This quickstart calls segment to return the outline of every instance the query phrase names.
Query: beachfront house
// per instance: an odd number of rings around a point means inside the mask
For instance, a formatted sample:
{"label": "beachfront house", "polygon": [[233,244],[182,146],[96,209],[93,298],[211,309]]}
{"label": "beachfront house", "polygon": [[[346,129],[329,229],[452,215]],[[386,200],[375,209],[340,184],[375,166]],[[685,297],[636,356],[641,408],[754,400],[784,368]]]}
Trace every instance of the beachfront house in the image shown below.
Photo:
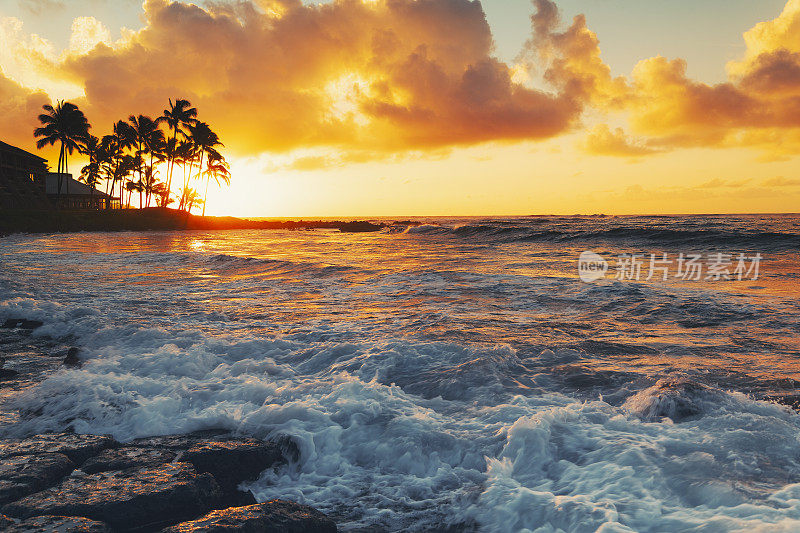
{"label": "beachfront house", "polygon": [[34,154],[0,141],[0,209],[47,209],[52,207],[46,197],[44,184],[47,173],[47,164],[46,160]]}
{"label": "beachfront house", "polygon": [[[46,194],[52,205],[65,209],[100,209],[119,208],[119,200],[72,178],[72,174],[47,173],[46,178]],[[61,190],[59,195],[59,178],[61,182]]]}

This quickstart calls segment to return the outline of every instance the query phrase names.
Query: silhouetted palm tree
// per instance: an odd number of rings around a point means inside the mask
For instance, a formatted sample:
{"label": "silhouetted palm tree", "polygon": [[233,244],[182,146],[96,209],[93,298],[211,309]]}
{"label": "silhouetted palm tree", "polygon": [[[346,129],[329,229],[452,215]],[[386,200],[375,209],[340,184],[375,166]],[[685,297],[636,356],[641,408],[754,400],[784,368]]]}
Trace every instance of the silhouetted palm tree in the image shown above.
{"label": "silhouetted palm tree", "polygon": [[209,152],[207,167],[204,173],[206,177],[205,193],[204,195],[202,216],[204,216],[205,210],[207,203],[207,192],[210,178],[213,177],[219,187],[223,181],[226,185],[230,185],[230,169],[229,165],[221,154],[220,154],[214,150]]}
{"label": "silhouetted palm tree", "polygon": [[[154,144],[158,144],[160,139],[164,137],[163,133],[159,128],[157,122],[148,116],[142,115],[131,115],[129,118],[130,128],[135,134],[136,155],[138,166],[136,170],[139,176],[139,183],[143,182],[144,155],[150,153],[150,164],[152,167],[154,155],[150,149]],[[144,207],[140,203],[140,208]]]}
{"label": "silhouetted palm tree", "polygon": [[[218,135],[210,129],[209,125],[203,122],[198,122],[189,127],[189,138],[198,151],[200,159],[198,169],[198,177],[202,178],[204,157],[207,154],[214,154],[219,155],[215,148],[218,146],[223,146],[219,139]],[[206,185],[206,193],[207,191],[207,183]]]}
{"label": "silhouetted palm tree", "polygon": [[43,126],[35,129],[34,134],[36,138],[42,137],[37,142],[37,148],[41,149],[48,145],[54,146],[56,142],[60,142],[60,151],[58,163],[58,197],[60,197],[63,181],[63,175],[68,173],[68,154],[72,154],[75,150],[79,150],[82,143],[86,137],[91,126],[83,113],[76,105],[68,102],[59,101],[55,108],[49,104],[42,106],[46,113],[41,114],[37,117]]}
{"label": "silhouetted palm tree", "polygon": [[[114,175],[114,181],[120,181],[120,207],[123,206],[125,181],[136,169],[138,163],[142,159],[125,154],[125,150],[130,149],[135,147],[137,143],[137,136],[136,132],[131,125],[124,121],[120,120],[113,126],[113,136],[115,137],[117,150],[115,154],[116,160]],[[112,183],[112,197],[114,188]]]}
{"label": "silhouetted palm tree", "polygon": [[186,211],[191,213],[191,209],[196,205],[200,205],[204,203],[201,197],[198,192],[191,188],[189,188],[181,191],[182,195],[186,200]]}
{"label": "silhouetted palm tree", "polygon": [[150,207],[151,196],[154,194],[158,185],[163,185],[161,182],[157,181],[156,176],[159,172],[151,165],[145,167],[144,175],[143,188],[145,195],[145,207]]}
{"label": "silhouetted palm tree", "polygon": [[[179,142],[176,151],[176,163],[182,165],[183,177],[183,185],[182,190],[184,191],[188,190],[189,182],[192,177],[192,171],[199,154],[198,147],[193,144],[190,139],[186,141]],[[178,210],[183,210],[185,203],[185,198],[182,194]],[[187,163],[188,165],[188,173],[187,170]]]}
{"label": "silhouetted palm tree", "polygon": [[[157,123],[166,123],[169,128],[172,132],[172,139],[173,143],[177,141],[177,137],[179,133],[185,135],[183,129],[192,125],[196,122],[197,113],[197,109],[192,107],[190,101],[183,99],[176,99],[175,104],[170,98],[169,102],[170,108],[163,111],[163,115],[157,119]],[[167,195],[171,189],[172,179],[175,159],[171,158],[168,163]]]}
{"label": "silhouetted palm tree", "polygon": [[92,135],[87,135],[81,148],[81,152],[89,157],[89,164],[83,167],[81,171],[81,176],[86,184],[90,187],[89,195],[90,197],[90,207],[94,208],[93,195],[96,185],[99,183],[103,153],[101,143],[99,139]]}

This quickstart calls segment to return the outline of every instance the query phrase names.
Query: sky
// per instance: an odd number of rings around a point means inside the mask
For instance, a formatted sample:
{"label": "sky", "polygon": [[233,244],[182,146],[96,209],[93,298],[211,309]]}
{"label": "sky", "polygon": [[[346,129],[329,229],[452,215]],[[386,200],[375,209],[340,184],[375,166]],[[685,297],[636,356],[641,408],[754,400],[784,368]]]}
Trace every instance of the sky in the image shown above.
{"label": "sky", "polygon": [[[188,98],[222,139],[232,172],[232,186],[208,192],[207,214],[270,217],[476,215],[779,212],[800,212],[800,0],[655,1],[605,0],[343,0],[302,3],[298,0],[237,0],[191,3],[162,0],[0,0],[0,139],[33,151],[36,116],[42,104],[66,98],[82,107],[98,136],[109,133],[113,122],[131,114],[160,115],[169,98]],[[73,171],[83,163],[76,157],[70,166]],[[54,167],[56,154],[44,151]]]}

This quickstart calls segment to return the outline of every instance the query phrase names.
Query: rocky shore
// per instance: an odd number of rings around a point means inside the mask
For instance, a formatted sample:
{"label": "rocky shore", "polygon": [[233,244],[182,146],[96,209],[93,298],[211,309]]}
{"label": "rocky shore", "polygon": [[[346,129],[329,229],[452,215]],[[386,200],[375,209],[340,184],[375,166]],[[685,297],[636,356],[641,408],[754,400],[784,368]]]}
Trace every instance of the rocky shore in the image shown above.
{"label": "rocky shore", "polygon": [[297,458],[297,450],[290,441],[276,443],[234,436],[223,430],[208,430],[191,434],[143,438],[123,444],[110,437],[68,433],[37,435],[25,439],[0,441],[0,530],[12,532],[56,531],[65,533],[114,532],[234,532],[327,533],[336,531],[336,524],[316,509],[280,499],[258,504],[251,493],[239,490],[240,483],[257,478],[261,472]]}
{"label": "rocky shore", "polygon": [[[217,429],[182,435],[157,436],[121,443],[108,436],[67,433],[34,435],[23,439],[0,439],[0,531],[78,533],[101,532],[220,532],[327,533],[337,531],[334,522],[313,508],[282,500],[258,503],[251,493],[239,490],[241,482],[254,480],[264,471],[298,459],[298,450],[291,440],[272,442],[234,436],[224,429]],[[42,325],[39,321],[12,318],[0,322],[0,399],[33,385],[60,367],[81,365],[79,348],[46,338],[33,338],[30,333]],[[0,423],[13,423],[13,415],[0,413]]]}

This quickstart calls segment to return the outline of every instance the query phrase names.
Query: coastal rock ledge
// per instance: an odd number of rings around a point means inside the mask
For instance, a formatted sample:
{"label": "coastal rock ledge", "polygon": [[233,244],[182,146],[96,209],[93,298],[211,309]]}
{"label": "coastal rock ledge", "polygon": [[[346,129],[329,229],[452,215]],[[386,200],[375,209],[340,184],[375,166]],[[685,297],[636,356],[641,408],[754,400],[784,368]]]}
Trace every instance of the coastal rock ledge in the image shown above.
{"label": "coastal rock ledge", "polygon": [[239,483],[257,478],[263,471],[297,457],[298,451],[291,441],[271,442],[235,437],[220,429],[189,434],[145,438],[122,444],[109,437],[68,433],[39,435],[19,440],[0,440],[0,530],[14,532],[58,531],[66,533],[101,532],[221,532],[332,533],[337,530],[333,521],[314,508],[282,500],[257,503],[252,494],[238,490]]}

